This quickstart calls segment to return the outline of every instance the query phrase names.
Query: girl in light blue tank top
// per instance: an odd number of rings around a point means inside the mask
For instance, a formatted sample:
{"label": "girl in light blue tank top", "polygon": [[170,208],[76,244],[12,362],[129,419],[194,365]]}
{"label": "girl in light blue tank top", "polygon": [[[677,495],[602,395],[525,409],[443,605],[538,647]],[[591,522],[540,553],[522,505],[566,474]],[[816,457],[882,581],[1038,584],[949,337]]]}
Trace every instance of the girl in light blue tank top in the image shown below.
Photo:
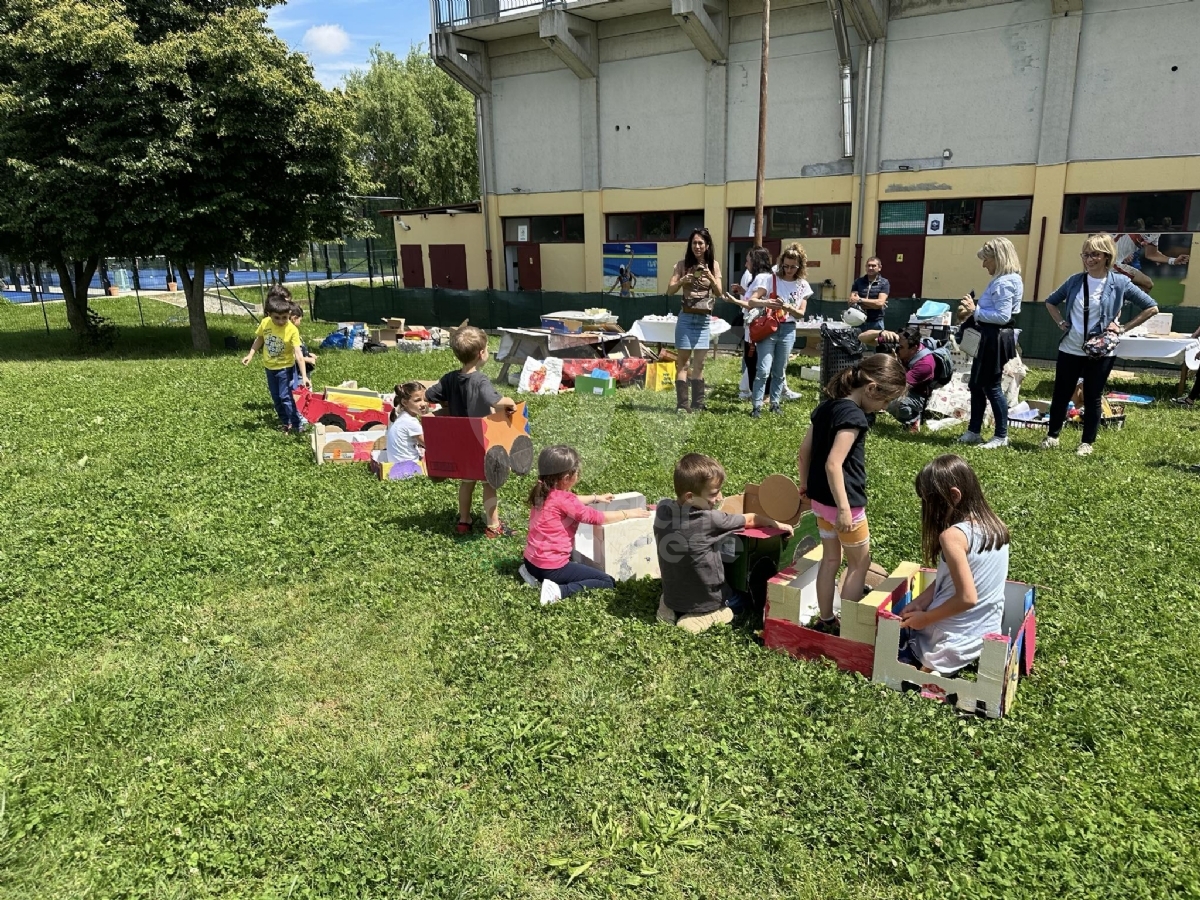
{"label": "girl in light blue tank top", "polygon": [[964,458],[949,453],[932,460],[916,477],[916,489],[922,504],[922,554],[926,564],[938,566],[935,581],[902,611],[901,617],[911,634],[909,647],[925,670],[951,675],[979,658],[984,635],[1001,631],[1009,557],[1010,533],[985,500],[978,478]]}

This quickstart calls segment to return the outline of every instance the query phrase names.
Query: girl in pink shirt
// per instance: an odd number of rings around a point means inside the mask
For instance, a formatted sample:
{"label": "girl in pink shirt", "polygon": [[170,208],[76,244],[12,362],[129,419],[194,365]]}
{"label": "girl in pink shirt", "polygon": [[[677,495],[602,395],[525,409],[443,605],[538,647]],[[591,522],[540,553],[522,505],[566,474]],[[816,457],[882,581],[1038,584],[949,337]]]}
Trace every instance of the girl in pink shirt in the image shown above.
{"label": "girl in pink shirt", "polygon": [[587,588],[614,588],[615,580],[600,570],[571,561],[575,535],[580,524],[599,525],[635,518],[648,518],[650,514],[646,509],[603,512],[585,505],[597,501],[612,502],[613,494],[576,496],[571,490],[580,478],[580,456],[574,448],[563,445],[544,448],[538,456],[538,480],[530,492],[529,501],[531,509],[527,543],[520,575],[528,584],[541,586],[541,604],[548,605]]}

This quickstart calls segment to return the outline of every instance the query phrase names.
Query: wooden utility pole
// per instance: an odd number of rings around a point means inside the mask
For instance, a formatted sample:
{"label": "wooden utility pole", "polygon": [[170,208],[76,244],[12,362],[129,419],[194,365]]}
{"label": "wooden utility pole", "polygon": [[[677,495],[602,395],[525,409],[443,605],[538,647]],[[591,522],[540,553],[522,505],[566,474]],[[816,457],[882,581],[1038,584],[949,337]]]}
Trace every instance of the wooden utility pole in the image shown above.
{"label": "wooden utility pole", "polygon": [[768,76],[769,32],[770,0],[763,0],[759,119],[758,132],[758,146],[755,203],[754,240],[756,248],[763,246],[764,221],[764,179],[766,155]]}

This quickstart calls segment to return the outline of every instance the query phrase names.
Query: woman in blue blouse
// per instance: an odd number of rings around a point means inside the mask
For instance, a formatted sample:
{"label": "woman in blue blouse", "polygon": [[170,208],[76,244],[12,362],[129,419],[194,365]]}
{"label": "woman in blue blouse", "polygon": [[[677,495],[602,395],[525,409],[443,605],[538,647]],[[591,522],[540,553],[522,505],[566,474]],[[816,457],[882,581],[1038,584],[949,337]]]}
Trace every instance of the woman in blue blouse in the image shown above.
{"label": "woman in blue blouse", "polygon": [[994,436],[982,445],[981,449],[992,449],[1007,446],[1007,403],[1001,387],[1002,372],[1006,364],[1018,354],[1012,322],[1020,310],[1023,293],[1020,263],[1014,246],[1007,238],[999,237],[988,240],[976,255],[993,278],[977,301],[970,294],[962,298],[959,312],[970,317],[964,327],[973,327],[980,332],[979,346],[973,362],[969,382],[971,409],[968,430],[959,438],[962,443],[979,445],[986,406],[990,403],[995,422]]}
{"label": "woman in blue blouse", "polygon": [[[1101,358],[1089,356],[1083,347],[1087,340],[1108,332],[1117,335],[1140,324],[1158,313],[1156,301],[1131,282],[1130,278],[1112,270],[1117,252],[1114,239],[1107,233],[1090,234],[1083,244],[1081,257],[1086,271],[1072,276],[1045,300],[1046,309],[1063,333],[1056,362],[1055,378],[1047,437],[1041,445],[1046,449],[1058,447],[1068,405],[1079,379],[1083,378],[1083,436],[1076,455],[1089,456],[1100,425],[1103,392],[1115,361],[1116,341]],[[1118,319],[1127,301],[1141,311],[1123,328]]]}

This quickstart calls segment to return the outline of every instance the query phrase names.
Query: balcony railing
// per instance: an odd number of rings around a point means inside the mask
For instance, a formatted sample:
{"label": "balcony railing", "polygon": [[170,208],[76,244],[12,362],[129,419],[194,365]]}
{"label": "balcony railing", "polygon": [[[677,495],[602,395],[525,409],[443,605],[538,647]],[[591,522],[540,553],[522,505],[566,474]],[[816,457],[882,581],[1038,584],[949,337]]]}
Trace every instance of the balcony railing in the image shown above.
{"label": "balcony railing", "polygon": [[563,5],[563,0],[436,0],[437,29],[497,21],[507,15]]}

